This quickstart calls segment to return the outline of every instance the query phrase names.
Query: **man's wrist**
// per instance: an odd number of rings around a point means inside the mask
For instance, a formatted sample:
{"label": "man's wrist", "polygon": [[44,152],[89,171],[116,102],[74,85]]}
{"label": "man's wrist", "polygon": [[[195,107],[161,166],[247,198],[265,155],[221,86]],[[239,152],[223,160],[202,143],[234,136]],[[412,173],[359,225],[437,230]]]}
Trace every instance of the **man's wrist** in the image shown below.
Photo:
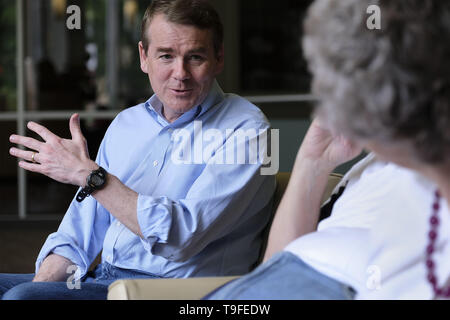
{"label": "man's wrist", "polygon": [[94,171],[99,169],[99,165],[95,162],[90,160],[80,171],[77,175],[78,177],[78,187],[79,185],[82,189],[83,188],[87,186],[87,179],[90,174]]}
{"label": "man's wrist", "polygon": [[97,167],[99,168],[90,172],[86,179],[86,184],[78,193],[76,197],[77,202],[82,202],[84,199],[88,197],[93,193],[98,190],[101,190],[106,184],[107,178],[107,174],[106,170],[101,167]]}
{"label": "man's wrist", "polygon": [[43,260],[38,272],[35,276],[32,281],[35,282],[50,282],[65,281],[69,275],[67,272],[67,268],[71,265],[73,265],[73,262],[66,258],[57,254],[51,253]]}

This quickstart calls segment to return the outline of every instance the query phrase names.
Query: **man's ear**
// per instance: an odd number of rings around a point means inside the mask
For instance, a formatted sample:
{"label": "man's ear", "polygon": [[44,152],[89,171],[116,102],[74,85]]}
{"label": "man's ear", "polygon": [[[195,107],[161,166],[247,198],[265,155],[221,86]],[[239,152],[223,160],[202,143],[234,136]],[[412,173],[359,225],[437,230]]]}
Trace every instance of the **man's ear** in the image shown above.
{"label": "man's ear", "polygon": [[138,45],[139,54],[140,58],[140,63],[141,69],[144,73],[148,73],[148,61],[147,53],[144,48],[143,45],[142,41],[140,41]]}
{"label": "man's ear", "polygon": [[224,45],[222,45],[216,54],[217,63],[216,68],[216,75],[218,75],[223,71],[225,62],[224,51]]}

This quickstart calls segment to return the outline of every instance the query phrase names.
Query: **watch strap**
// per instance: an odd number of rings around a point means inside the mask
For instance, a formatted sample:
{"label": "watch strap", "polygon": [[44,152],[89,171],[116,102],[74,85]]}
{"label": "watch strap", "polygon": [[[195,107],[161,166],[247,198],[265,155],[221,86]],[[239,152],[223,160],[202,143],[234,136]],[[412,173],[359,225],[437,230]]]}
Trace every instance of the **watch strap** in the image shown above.
{"label": "watch strap", "polygon": [[104,182],[101,187],[96,187],[92,185],[89,183],[89,179],[91,175],[96,174],[102,176],[105,180],[106,178],[107,173],[105,169],[101,167],[97,168],[99,169],[93,171],[88,175],[87,180],[86,186],[81,189],[78,193],[76,197],[77,202],[82,202],[85,198],[90,196],[95,190],[97,190],[101,189],[104,185]]}
{"label": "watch strap", "polygon": [[82,202],[85,198],[90,196],[90,194],[95,190],[89,186],[85,186],[87,187],[82,188],[78,193],[76,197],[76,199],[78,202]]}

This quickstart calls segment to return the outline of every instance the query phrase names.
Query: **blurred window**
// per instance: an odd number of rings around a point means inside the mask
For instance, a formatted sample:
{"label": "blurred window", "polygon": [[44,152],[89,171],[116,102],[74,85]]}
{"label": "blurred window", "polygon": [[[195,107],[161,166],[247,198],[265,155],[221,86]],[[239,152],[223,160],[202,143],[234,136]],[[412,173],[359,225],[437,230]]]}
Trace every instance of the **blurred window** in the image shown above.
{"label": "blurred window", "polygon": [[[88,140],[91,157],[95,158],[97,149],[109,124],[118,112],[148,99],[152,93],[147,76],[140,69],[137,45],[140,40],[141,19],[151,0],[0,0],[0,149],[1,153],[0,178],[1,202],[0,217],[35,218],[52,216],[59,219],[64,213],[76,190],[74,186],[63,186],[44,177],[17,169],[17,161],[7,154],[10,147],[7,137],[14,132],[29,135],[26,126],[28,120],[38,121],[65,138],[69,137],[68,120],[73,112],[81,113],[83,132]],[[307,119],[311,108],[309,91],[310,77],[303,58],[300,40],[301,34],[301,20],[311,0],[211,0],[223,19],[225,30],[226,67],[223,73],[218,79],[224,91],[237,93],[248,98],[263,109],[269,118]],[[67,13],[67,8],[73,5],[80,7],[80,29],[67,28],[67,22],[74,12]]]}

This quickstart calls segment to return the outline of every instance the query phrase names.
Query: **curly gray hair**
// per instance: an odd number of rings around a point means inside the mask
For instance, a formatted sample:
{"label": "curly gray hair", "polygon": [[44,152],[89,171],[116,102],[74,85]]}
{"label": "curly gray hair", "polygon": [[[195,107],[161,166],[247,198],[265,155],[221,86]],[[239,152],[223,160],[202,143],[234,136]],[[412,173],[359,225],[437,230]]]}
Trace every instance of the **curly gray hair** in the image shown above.
{"label": "curly gray hair", "polygon": [[[450,1],[434,0],[338,0],[317,0],[310,8],[304,25],[305,33],[303,45],[313,78],[312,90],[319,100],[317,112],[324,115],[334,128],[352,137],[367,139],[374,139],[380,142],[399,140],[406,140],[412,143],[420,160],[429,163],[438,163],[449,159],[450,151]],[[368,17],[367,8],[371,5],[378,5],[381,10],[381,30],[369,30],[366,24]]]}

